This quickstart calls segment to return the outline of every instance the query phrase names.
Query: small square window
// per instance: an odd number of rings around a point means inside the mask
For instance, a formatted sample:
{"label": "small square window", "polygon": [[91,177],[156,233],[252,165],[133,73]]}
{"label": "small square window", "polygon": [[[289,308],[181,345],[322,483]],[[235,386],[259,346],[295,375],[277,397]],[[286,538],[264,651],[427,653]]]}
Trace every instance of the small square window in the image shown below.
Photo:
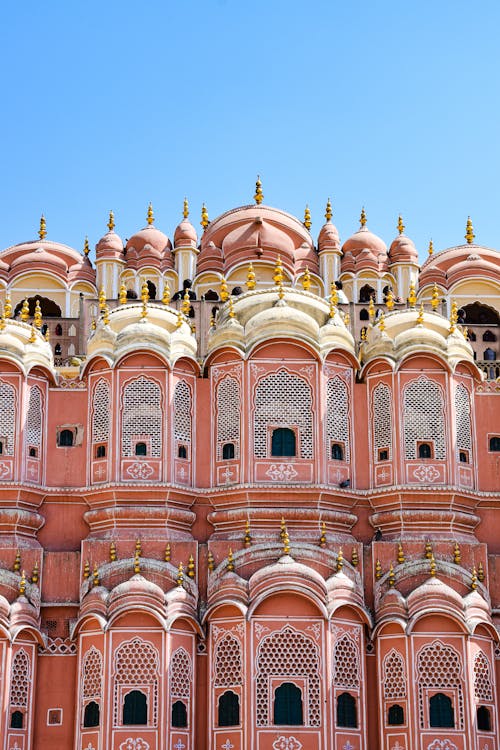
{"label": "small square window", "polygon": [[47,725],[57,726],[62,725],[63,710],[60,708],[52,708],[47,711]]}
{"label": "small square window", "polygon": [[389,453],[388,449],[380,449],[378,453],[378,460],[381,461],[385,461],[389,460]]}

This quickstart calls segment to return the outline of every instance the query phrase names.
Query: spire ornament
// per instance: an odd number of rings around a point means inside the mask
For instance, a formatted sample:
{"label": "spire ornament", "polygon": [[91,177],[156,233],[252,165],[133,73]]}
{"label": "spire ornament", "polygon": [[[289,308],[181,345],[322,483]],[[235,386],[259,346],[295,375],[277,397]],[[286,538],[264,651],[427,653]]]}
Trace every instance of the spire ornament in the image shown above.
{"label": "spire ornament", "polygon": [[93,580],[92,582],[94,587],[98,586],[100,585],[100,581],[98,567],[97,563],[95,561],[93,571],[93,577],[92,575]]}
{"label": "spire ornament", "polygon": [[4,309],[4,314],[5,318],[10,318],[12,315],[12,305],[10,295],[7,295],[5,300]]}
{"label": "spire ornament", "polygon": [[329,316],[332,320],[335,316],[337,311],[338,297],[338,292],[336,287],[335,282],[332,282],[330,288],[329,311]]}
{"label": "spire ornament", "polygon": [[262,185],[259,174],[257,177],[256,184],[256,191],[254,197],[255,202],[258,206],[259,205],[263,202],[264,195],[262,189]]}
{"label": "spire ornament", "polygon": [[20,318],[21,317],[22,322],[26,322],[30,316],[29,303],[27,298],[25,298],[22,305]]}
{"label": "spire ornament", "polygon": [[213,554],[210,549],[208,552],[207,559],[207,566],[209,571],[212,573],[215,567],[215,563],[213,555]]}
{"label": "spire ornament", "polygon": [[467,244],[473,244],[475,237],[475,236],[471,219],[470,215],[467,220],[466,228],[466,232],[464,236],[466,240]]}
{"label": "spire ornament", "polygon": [[133,567],[134,573],[135,574],[139,574],[141,569],[140,566],[140,557],[136,550],[134,557]]}
{"label": "spire ornament", "polygon": [[430,573],[431,577],[435,577],[436,575],[436,564],[435,559],[433,554],[431,552],[430,563]]}
{"label": "spire ornament", "polygon": [[336,571],[340,573],[342,569],[344,564],[344,560],[342,547],[340,547],[337,555],[336,564]]}
{"label": "spire ornament", "polygon": [[189,205],[187,197],[184,198],[183,207],[183,217],[185,220],[188,219],[189,215]]}
{"label": "spire ornament", "polygon": [[255,272],[253,266],[254,265],[250,262],[248,267],[247,274],[247,278],[246,285],[248,290],[252,290],[255,288],[256,284],[256,277]]}
{"label": "spire ornament", "polygon": [[106,292],[104,286],[101,286],[99,293],[98,300],[99,298],[99,309],[102,311],[106,305],[106,301],[107,297],[106,296]]}
{"label": "spire ornament", "polygon": [[405,226],[401,215],[399,215],[398,220],[397,227],[399,234],[400,235],[404,234]]}
{"label": "spire ornament", "polygon": [[368,311],[370,323],[371,323],[372,325],[376,315],[376,311],[374,301],[372,296],[370,296],[369,306]]}
{"label": "spire ornament", "polygon": [[326,546],[327,541],[326,534],[326,523],[324,520],[321,525],[321,531],[319,543],[320,548],[325,548]]}
{"label": "spire ornament", "polygon": [[31,579],[31,583],[33,584],[37,584],[39,580],[39,568],[38,561],[35,561],[35,563],[32,572]]}
{"label": "spire ornament", "polygon": [[6,327],[5,318],[3,314],[0,317],[0,331],[4,331]]}
{"label": "spire ornament", "polygon": [[450,321],[449,333],[451,334],[455,332],[458,319],[458,311],[457,304],[454,299],[451,306]]}
{"label": "spire ornament", "polygon": [[286,556],[290,554],[290,541],[288,532],[286,526],[284,531],[283,538],[283,555],[285,555]]}
{"label": "spire ornament", "polygon": [[326,206],[325,216],[326,222],[330,222],[332,218],[332,206],[330,198],[328,198]]}
{"label": "spire ornament", "polygon": [[89,245],[88,236],[85,236],[83,251],[86,258],[89,254],[90,253],[90,249]]}
{"label": "spire ornament", "polygon": [[359,559],[358,552],[356,547],[352,547],[351,558],[351,563],[354,568],[358,567],[359,563]]}
{"label": "spire ornament", "polygon": [[195,577],[195,567],[194,558],[192,554],[189,557],[188,561],[187,570],[187,574],[189,578],[194,579]]}
{"label": "spire ornament", "polygon": [[381,563],[379,559],[376,560],[375,569],[375,576],[376,580],[380,579],[382,575],[382,567]]}
{"label": "spire ornament", "polygon": [[431,239],[429,242],[428,248],[428,252],[429,256],[432,256],[434,252],[433,240]]}
{"label": "spire ornament", "polygon": [[405,560],[405,558],[403,548],[401,543],[399,543],[398,546],[398,552],[397,561],[399,565],[404,564]]}
{"label": "spire ornament", "polygon": [[113,231],[115,227],[115,223],[114,214],[113,210],[109,210],[109,217],[107,225],[109,232]]}
{"label": "spire ornament", "polygon": [[165,283],[164,290],[163,289],[162,303],[165,305],[169,305],[171,300],[171,296],[170,289],[168,283]]}
{"label": "spire ornament", "polygon": [[190,312],[191,308],[191,306],[189,292],[188,288],[186,288],[181,306],[181,309],[184,315],[188,316]]}
{"label": "spire ornament", "polygon": [[120,286],[119,291],[119,301],[121,305],[126,304],[127,300],[127,291],[126,287],[124,283],[123,282]]}
{"label": "spire ornament", "polygon": [[224,276],[222,276],[220,286],[220,291],[219,295],[222,302],[226,303],[229,297],[229,294],[227,282]]}
{"label": "spire ornament", "polygon": [[110,562],[114,562],[117,560],[117,556],[116,547],[114,540],[112,540],[110,544],[110,548],[109,552]]}
{"label": "spire ornament", "polygon": [[482,562],[479,562],[478,565],[478,580],[482,583],[483,583],[485,579],[485,575],[483,566]]}
{"label": "spire ornament", "polygon": [[306,205],[304,215],[304,219],[303,224],[306,228],[309,231],[312,225],[311,216],[310,210],[308,205]]}
{"label": "spire ornament", "polygon": [[472,568],[471,577],[471,581],[470,586],[473,591],[477,589],[478,586],[477,581],[478,579],[476,567],[475,566]]}
{"label": "spire ornament", "polygon": [[361,229],[365,227],[367,222],[365,208],[364,210],[364,206],[361,211],[360,218],[360,227]]}
{"label": "spire ornament", "polygon": [[227,570],[230,572],[234,572],[235,568],[234,562],[234,558],[233,553],[231,548],[229,548],[227,560]]}
{"label": "spire ornament", "polygon": [[22,597],[23,596],[25,595],[26,587],[26,575],[24,570],[22,570],[19,586],[19,593]]}
{"label": "spire ornament", "polygon": [[44,214],[42,214],[40,218],[40,222],[38,234],[39,235],[39,239],[43,241],[47,235],[46,226],[46,220]]}
{"label": "spire ornament", "polygon": [[250,524],[249,520],[247,520],[245,526],[245,533],[244,537],[243,542],[245,548],[249,548],[250,547],[252,542],[252,538],[250,532]]}
{"label": "spire ornament", "polygon": [[311,277],[308,266],[307,265],[304,273],[302,277],[302,286],[305,291],[309,290],[311,286]]}
{"label": "spire ornament", "polygon": [[171,547],[170,543],[167,543],[165,549],[164,558],[165,562],[170,562],[171,558]]}
{"label": "spire ornament", "polygon": [[88,560],[85,563],[83,571],[83,576],[84,580],[87,580],[90,576],[90,564]]}
{"label": "spire ornament", "polygon": [[385,319],[385,315],[382,313],[379,318],[378,325],[380,332],[382,333],[385,331],[386,327]]}
{"label": "spire ornament", "polygon": [[418,325],[423,325],[424,321],[424,308],[423,301],[420,306],[416,321],[417,326]]}
{"label": "spire ornament", "polygon": [[178,587],[183,587],[184,579],[183,566],[182,562],[179,562],[178,567],[178,571],[176,581]]}
{"label": "spire ornament", "polygon": [[460,548],[458,542],[455,542],[454,549],[454,562],[457,566],[461,564],[461,553]]}
{"label": "spire ornament", "polygon": [[433,287],[432,295],[431,300],[431,306],[433,311],[436,311],[439,306],[440,302],[439,297],[439,292],[437,284],[435,283]]}
{"label": "spire ornament", "polygon": [[13,567],[14,572],[19,572],[21,568],[21,556],[20,551],[18,548],[17,550]]}
{"label": "spire ornament", "polygon": [[432,545],[430,541],[431,540],[427,540],[425,546],[425,558],[430,560],[432,558],[433,554]]}
{"label": "spire ornament", "polygon": [[390,564],[389,570],[388,583],[391,588],[395,585],[395,580],[394,567],[392,561]]}
{"label": "spire ornament", "polygon": [[28,338],[29,343],[35,343],[36,341],[36,329],[34,325],[32,325],[31,328],[31,333],[29,339]]}
{"label": "spire ornament", "polygon": [[43,325],[41,308],[39,300],[37,298],[35,305],[34,320],[34,324],[37,329],[42,329],[42,323]]}
{"label": "spire ornament", "polygon": [[280,255],[278,255],[273,276],[273,280],[276,286],[279,286],[283,281],[283,268],[281,259]]}
{"label": "spire ornament", "polygon": [[209,224],[209,218],[207,209],[205,203],[202,204],[201,217],[201,221],[200,223],[205,231]]}
{"label": "spire ornament", "polygon": [[394,295],[392,289],[389,289],[387,293],[385,302],[386,306],[390,313],[393,310],[394,306]]}
{"label": "spire ornament", "polygon": [[149,226],[153,225],[154,221],[154,214],[153,209],[151,201],[148,206],[147,215],[147,222],[148,226]]}

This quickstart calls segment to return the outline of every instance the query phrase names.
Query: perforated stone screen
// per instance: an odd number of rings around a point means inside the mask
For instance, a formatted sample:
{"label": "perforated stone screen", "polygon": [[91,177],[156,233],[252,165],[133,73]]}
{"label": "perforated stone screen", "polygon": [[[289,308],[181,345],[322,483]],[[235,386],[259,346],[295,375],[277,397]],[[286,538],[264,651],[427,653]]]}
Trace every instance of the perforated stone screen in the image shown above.
{"label": "perforated stone screen", "polygon": [[384,686],[384,697],[386,700],[406,698],[407,691],[406,684],[406,673],[404,659],[400,653],[393,649],[386,656],[383,663]]}
{"label": "perforated stone screen", "polygon": [[404,427],[405,453],[407,460],[417,459],[417,441],[434,441],[434,458],[438,460],[444,460],[446,456],[444,405],[442,390],[436,382],[426,377],[422,377],[408,383],[404,390],[404,411],[403,415]]}
{"label": "perforated stone screen", "polygon": [[192,677],[192,664],[190,656],[184,648],[180,647],[172,655],[170,666],[170,691],[172,696],[178,698],[189,698],[190,694]]}
{"label": "perforated stone screen", "polygon": [[191,390],[188,384],[184,381],[180,381],[175,385],[174,396],[174,437],[177,442],[191,444],[192,424],[192,403]]}
{"label": "perforated stone screen", "polygon": [[42,437],[42,394],[39,386],[32,386],[30,390],[29,400],[29,404],[26,421],[26,440],[29,445],[37,447],[41,447]]}
{"label": "perforated stone screen", "polygon": [[127,457],[132,455],[133,437],[140,437],[149,436],[151,440],[151,457],[160,457],[162,448],[162,429],[161,390],[159,384],[144,377],[140,377],[124,386],[122,396],[122,456]]}
{"label": "perforated stone screen", "polygon": [[214,670],[215,686],[220,687],[227,687],[241,685],[243,681],[242,668],[242,650],[241,645],[238,639],[229,633],[222,637],[218,643],[215,651]]}
{"label": "perforated stone screen", "polygon": [[106,380],[100,379],[96,385],[93,392],[92,407],[92,443],[105,442],[109,440],[110,418],[110,388],[109,384]]}
{"label": "perforated stone screen", "polygon": [[474,656],[474,665],[473,669],[474,673],[474,692],[477,699],[489,702],[493,701],[493,689],[490,663],[485,653],[481,650]]}
{"label": "perforated stone screen", "polygon": [[456,430],[456,437],[457,457],[460,450],[464,450],[471,451],[472,447],[471,420],[471,409],[469,392],[463,384],[458,384],[455,391],[455,408]]}
{"label": "perforated stone screen", "polygon": [[333,442],[340,442],[344,444],[344,456],[346,461],[350,461],[349,419],[349,404],[348,389],[346,383],[339,377],[335,377],[327,381],[327,455],[330,456],[330,447]]}
{"label": "perforated stone screen", "polygon": [[93,645],[86,653],[83,659],[82,674],[82,694],[84,699],[101,699],[102,681],[103,663],[101,654]]}
{"label": "perforated stone screen", "polygon": [[360,685],[360,665],[358,645],[355,642],[349,635],[345,634],[338,639],[335,643],[333,651],[333,678],[335,686],[353,689],[358,689]]}
{"label": "perforated stone screen", "polygon": [[15,423],[15,406],[16,398],[15,389],[11,384],[0,381],[0,403],[2,407],[0,410],[0,439],[5,439],[4,450],[4,455],[14,455]]}
{"label": "perforated stone screen", "polygon": [[462,667],[460,655],[451,647],[439,641],[435,641],[420,650],[417,656],[417,669],[419,688],[420,718],[421,724],[424,728],[424,694],[422,688],[454,689],[457,693],[459,709],[459,728],[463,728],[463,700],[462,677]]}
{"label": "perforated stone screen", "polygon": [[135,638],[130,641],[124,643],[116,649],[114,659],[115,700],[114,705],[114,717],[115,725],[119,723],[119,718],[121,714],[121,706],[119,702],[119,684],[130,686],[133,690],[148,686],[153,686],[153,721],[156,726],[158,711],[158,685],[159,655],[157,649],[150,643],[139,638]]}
{"label": "perforated stone screen", "polygon": [[217,459],[219,462],[222,458],[222,451],[224,443],[230,442],[234,444],[235,448],[235,458],[239,458],[240,426],[240,386],[237,380],[229,376],[225,376],[218,384],[216,393],[217,413]]}
{"label": "perforated stone screen", "polygon": [[14,707],[27,707],[28,703],[30,672],[30,662],[29,657],[24,649],[20,649],[14,657],[11,669],[11,685],[10,704]]}
{"label": "perforated stone screen", "polygon": [[379,449],[388,449],[390,459],[392,456],[392,417],[391,390],[386,384],[380,383],[373,389],[372,396],[373,436],[375,459],[378,459]]}

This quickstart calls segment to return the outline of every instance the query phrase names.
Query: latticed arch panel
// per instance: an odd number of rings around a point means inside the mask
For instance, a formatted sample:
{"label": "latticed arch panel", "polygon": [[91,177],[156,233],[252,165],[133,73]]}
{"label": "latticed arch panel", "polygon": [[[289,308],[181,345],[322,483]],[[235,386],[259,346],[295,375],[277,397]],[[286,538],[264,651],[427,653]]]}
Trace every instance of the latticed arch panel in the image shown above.
{"label": "latticed arch panel", "polygon": [[137,437],[150,439],[150,455],[155,458],[160,457],[162,448],[162,422],[161,399],[161,389],[158,383],[142,376],[124,385],[122,396],[122,453],[124,457],[132,456],[133,440]]}
{"label": "latticed arch panel", "polygon": [[436,382],[423,376],[411,382],[404,388],[403,412],[405,451],[406,460],[417,459],[417,442],[429,440],[434,442],[434,458],[438,460],[446,460],[446,437],[444,403],[442,390]]}
{"label": "latticed arch panel", "polygon": [[297,428],[300,436],[300,456],[304,459],[311,459],[313,455],[313,432],[312,399],[311,389],[305,380],[283,369],[261,378],[255,389],[254,450],[255,456],[261,458],[267,457],[268,451],[268,428],[273,427],[288,427],[292,429]]}
{"label": "latticed arch panel", "polygon": [[95,699],[100,700],[102,691],[103,659],[102,654],[93,646],[85,653],[82,664],[82,695],[84,700],[91,699]]}
{"label": "latticed arch panel", "polygon": [[170,692],[172,697],[177,698],[189,698],[190,696],[192,677],[192,664],[191,657],[184,648],[180,647],[172,654],[169,671],[170,677]]}
{"label": "latticed arch panel", "polygon": [[110,426],[111,401],[110,394],[110,385],[106,380],[100,379],[94,388],[92,400],[92,442],[95,443],[105,442],[109,440]]}
{"label": "latticed arch panel", "polygon": [[333,678],[335,686],[353,689],[359,689],[360,685],[360,662],[358,645],[347,633],[336,640],[333,651]]}
{"label": "latticed arch panel", "polygon": [[388,458],[392,458],[392,436],[393,432],[392,417],[392,405],[391,390],[387,384],[380,383],[373,389],[372,396],[372,410],[373,442],[375,457],[378,460],[379,450],[388,450]]}
{"label": "latticed arch panel", "polygon": [[214,681],[216,687],[229,687],[243,684],[242,649],[240,641],[233,635],[226,633],[218,642],[215,650],[214,665]]}
{"label": "latticed arch panel", "polygon": [[400,652],[393,649],[385,656],[383,663],[383,679],[384,699],[388,700],[403,699],[407,697],[407,687],[405,663],[403,657]]}
{"label": "latticed arch panel", "polygon": [[0,381],[0,403],[2,407],[0,410],[0,440],[4,440],[3,453],[9,456],[14,455],[15,436],[16,394],[15,389],[11,384]]}
{"label": "latticed arch panel", "polygon": [[240,413],[241,403],[240,384],[234,377],[226,376],[219,382],[216,392],[217,416],[217,461],[222,460],[222,455],[223,445],[228,442],[233,443],[235,448],[234,457],[239,459],[240,433],[241,418]]}
{"label": "latticed arch panel", "polygon": [[456,442],[457,458],[460,451],[466,450],[470,453],[472,449],[471,411],[470,396],[466,387],[462,384],[458,384],[455,391],[455,408],[456,430]]}
{"label": "latticed arch panel", "polygon": [[151,643],[136,637],[130,641],[123,643],[116,649],[114,657],[114,677],[115,685],[114,718],[115,726],[119,723],[121,708],[119,699],[120,693],[119,688],[123,685],[135,689],[152,686],[153,709],[152,713],[154,726],[157,724],[158,710],[158,677],[160,661],[158,651]]}
{"label": "latticed arch panel", "polygon": [[185,381],[179,381],[176,385],[174,391],[174,438],[177,442],[190,444],[192,435],[192,398],[191,389]]}
{"label": "latticed arch panel", "polygon": [[281,630],[277,631],[265,637],[259,646],[257,654],[256,701],[257,726],[266,726],[270,725],[269,702],[270,677],[284,678],[292,682],[294,678],[307,678],[307,689],[308,705],[307,726],[321,726],[320,693],[320,660],[318,648],[312,639],[288,625]]}
{"label": "latticed arch panel", "polygon": [[39,387],[35,385],[31,387],[29,395],[29,403],[26,420],[26,442],[31,446],[40,448],[42,443],[42,420],[43,416],[42,405],[42,393]]}
{"label": "latticed arch panel", "polygon": [[12,707],[27,708],[28,704],[30,677],[30,660],[28,654],[24,649],[20,649],[16,654],[13,659],[11,670],[11,681],[10,704]]}
{"label": "latticed arch panel", "polygon": [[480,650],[475,656],[473,665],[474,685],[474,693],[477,700],[491,702],[493,701],[493,689],[491,668],[490,663],[484,651]]}
{"label": "latticed arch panel", "polygon": [[424,688],[445,689],[453,689],[457,694],[459,713],[459,728],[463,728],[464,722],[463,688],[461,656],[451,647],[437,640],[421,648],[417,656],[417,674],[419,690],[419,704],[421,728],[425,726],[424,715]]}
{"label": "latticed arch panel", "polygon": [[337,376],[328,380],[327,385],[327,456],[330,456],[331,446],[333,442],[338,442],[344,444],[344,457],[346,461],[350,461],[350,441],[349,418],[349,391],[347,385],[340,377]]}

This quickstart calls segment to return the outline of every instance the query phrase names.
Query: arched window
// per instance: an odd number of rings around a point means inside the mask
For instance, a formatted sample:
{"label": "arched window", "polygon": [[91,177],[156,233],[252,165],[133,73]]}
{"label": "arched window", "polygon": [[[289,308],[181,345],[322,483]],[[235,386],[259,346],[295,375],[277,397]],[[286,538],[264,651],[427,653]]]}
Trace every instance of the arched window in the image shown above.
{"label": "arched window", "polygon": [[393,726],[404,725],[404,711],[403,707],[397,704],[389,706],[388,712],[388,716],[387,721],[388,725]]}
{"label": "arched window", "polygon": [[374,288],[367,284],[360,289],[359,298],[359,303],[365,303],[369,302],[371,298],[375,300],[376,293]]}
{"label": "arched window", "polygon": [[489,450],[492,452],[496,452],[500,451],[500,437],[498,436],[494,436],[490,438],[489,443]]}
{"label": "arched window", "polygon": [[341,444],[337,443],[333,443],[331,447],[331,458],[334,460],[338,460],[342,461],[344,458],[344,454],[343,447]]}
{"label": "arched window", "polygon": [[337,727],[353,728],[357,728],[357,716],[356,701],[354,697],[348,693],[344,692],[337,696]]}
{"label": "arched window", "polygon": [[10,728],[17,729],[22,729],[24,721],[24,716],[22,712],[18,710],[12,711],[10,722]]}
{"label": "arched window", "polygon": [[100,720],[100,711],[98,703],[94,701],[90,701],[85,707],[84,714],[84,719],[83,724],[84,728],[95,727],[99,726]]}
{"label": "arched window", "polygon": [[495,334],[492,331],[488,330],[483,334],[482,340],[485,342],[496,342],[497,338]]}
{"label": "arched window", "polygon": [[479,706],[477,709],[477,729],[481,731],[491,731],[491,716],[490,711],[487,707],[483,706]]}
{"label": "arched window", "polygon": [[274,697],[273,724],[278,725],[303,725],[303,706],[301,690],[293,683],[286,682],[276,688]]}
{"label": "arched window", "polygon": [[147,448],[146,443],[142,442],[138,442],[135,446],[135,455],[138,456],[146,456],[147,454]]}
{"label": "arched window", "polygon": [[291,457],[296,455],[296,439],[295,432],[289,428],[278,428],[273,430],[272,434],[271,453],[272,456],[281,457]]}
{"label": "arched window", "polygon": [[460,451],[459,454],[459,461],[462,463],[468,463],[468,457],[466,452],[464,451]]}
{"label": "arched window", "polygon": [[58,323],[55,327],[55,335],[57,336],[61,336],[63,332],[62,330],[62,326],[59,324]]}
{"label": "arched window", "polygon": [[360,313],[359,317],[360,321],[365,321],[369,320],[369,312],[364,307],[360,312]]}
{"label": "arched window", "polygon": [[4,445],[3,441],[0,441],[0,455],[3,454],[4,450]]}
{"label": "arched window", "polygon": [[422,442],[433,443],[433,458],[440,460],[446,459],[446,424],[443,391],[437,382],[421,375],[418,379],[411,381],[405,386],[403,396],[403,421],[406,460],[413,460],[418,457],[418,444]]}
{"label": "arched window", "polygon": [[429,699],[429,722],[431,727],[442,728],[454,728],[455,724],[453,707],[451,698],[443,693],[437,693]]}
{"label": "arched window", "polygon": [[496,355],[494,350],[489,347],[484,350],[483,355],[484,360],[491,361],[495,361],[496,359]]}
{"label": "arched window", "polygon": [[29,457],[31,457],[35,458],[37,455],[37,449],[33,447],[30,447],[29,450]]}
{"label": "arched window", "polygon": [[222,456],[223,460],[227,460],[234,459],[235,455],[235,448],[234,443],[225,443],[223,446]]}
{"label": "arched window", "polygon": [[153,300],[156,299],[156,294],[157,292],[155,284],[148,280],[147,283],[149,298]]}
{"label": "arched window", "polygon": [[106,457],[106,446],[104,445],[98,445],[96,448],[96,458],[102,458]]}
{"label": "arched window", "polygon": [[58,344],[60,343],[56,344],[54,349],[54,353],[56,356],[60,356],[62,352],[62,348],[60,344]]}
{"label": "arched window", "polygon": [[147,725],[147,700],[145,694],[138,690],[133,690],[126,694],[123,706],[123,725]]}
{"label": "arched window", "polygon": [[219,697],[218,704],[218,727],[238,726],[240,722],[240,711],[239,696],[231,690],[227,690]]}
{"label": "arched window", "polygon": [[204,296],[206,301],[217,301],[219,300],[219,296],[216,291],[209,289],[205,294]]}
{"label": "arched window", "polygon": [[179,728],[185,728],[188,726],[187,715],[187,710],[186,705],[183,701],[177,700],[172,705],[171,719],[171,723],[172,727]]}
{"label": "arched window", "polygon": [[178,458],[187,459],[187,449],[185,445],[180,445],[178,448]]}
{"label": "arched window", "polygon": [[240,384],[236,378],[227,375],[218,383],[216,391],[217,423],[217,446],[216,461],[227,458],[224,453],[226,444],[232,445],[233,455],[228,458],[235,458],[239,447],[240,437],[240,422],[241,418],[240,407]]}
{"label": "arched window", "polygon": [[68,447],[72,447],[74,443],[74,434],[72,430],[68,429],[63,429],[59,435],[59,446]]}
{"label": "arched window", "polygon": [[418,457],[422,459],[430,459],[432,456],[432,452],[430,444],[426,443],[421,443],[418,447]]}

